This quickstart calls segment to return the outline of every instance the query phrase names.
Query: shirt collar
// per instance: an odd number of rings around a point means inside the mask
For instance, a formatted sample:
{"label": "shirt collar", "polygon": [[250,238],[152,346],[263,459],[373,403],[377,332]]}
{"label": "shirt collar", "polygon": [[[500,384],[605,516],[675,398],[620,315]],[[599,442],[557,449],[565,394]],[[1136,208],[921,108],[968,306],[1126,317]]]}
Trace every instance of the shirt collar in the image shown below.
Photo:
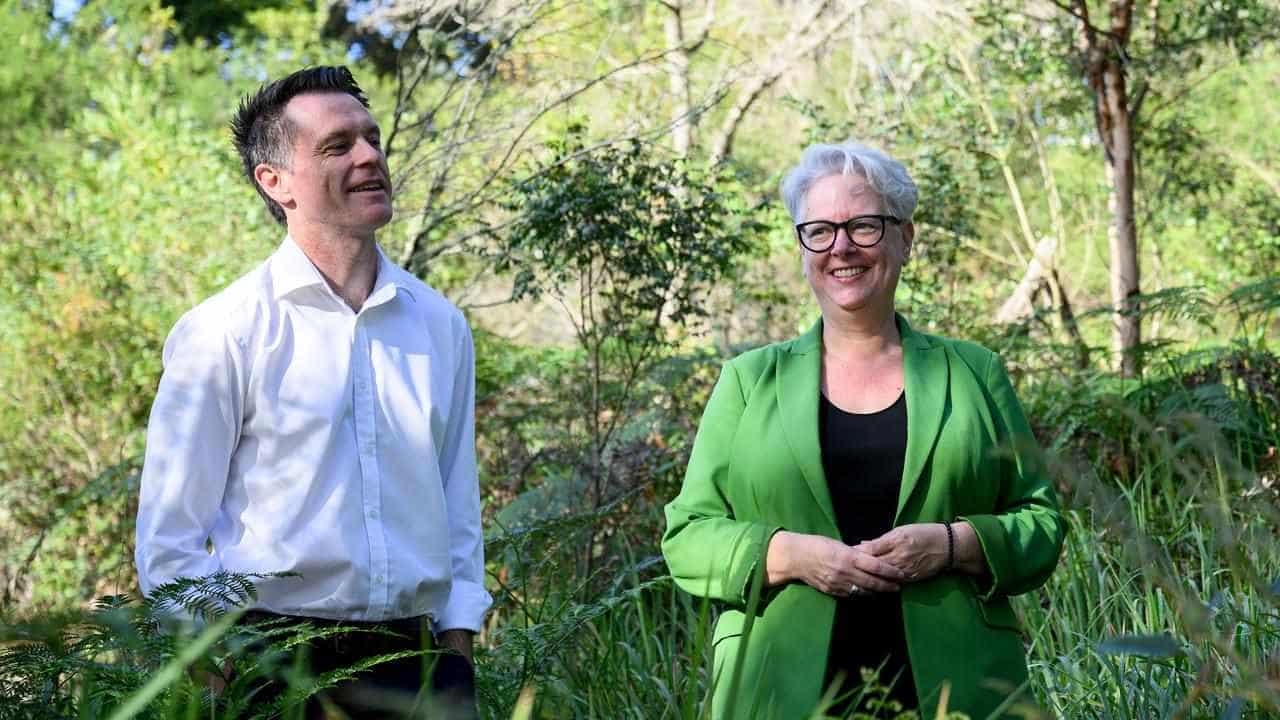
{"label": "shirt collar", "polygon": [[369,307],[389,301],[395,297],[402,291],[407,298],[416,302],[417,298],[412,276],[397,265],[391,262],[379,247],[375,246],[378,258],[378,268],[374,286],[363,307]]}
{"label": "shirt collar", "polygon": [[[318,287],[325,292],[332,293],[322,275],[293,239],[287,236],[270,261],[270,269],[274,299],[278,300],[302,288]],[[379,246],[374,246],[379,260],[375,283],[363,307],[369,307],[390,301],[402,290],[412,300],[417,300],[416,291],[407,272],[389,261]]]}

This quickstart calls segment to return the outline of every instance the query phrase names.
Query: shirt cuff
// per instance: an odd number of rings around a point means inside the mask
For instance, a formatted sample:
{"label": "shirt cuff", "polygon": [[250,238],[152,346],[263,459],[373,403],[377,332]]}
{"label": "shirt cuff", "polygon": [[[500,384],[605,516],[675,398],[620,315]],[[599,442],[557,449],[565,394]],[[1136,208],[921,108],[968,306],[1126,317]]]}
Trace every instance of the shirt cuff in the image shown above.
{"label": "shirt cuff", "polygon": [[448,630],[461,629],[478,633],[482,626],[485,615],[492,603],[492,598],[481,584],[455,579],[452,584],[448,603],[438,618],[433,618],[433,632],[438,633]]}
{"label": "shirt cuff", "polygon": [[995,515],[958,516],[954,522],[968,522],[975,532],[988,569],[988,577],[969,577],[975,593],[979,600],[986,602],[994,600],[1003,584],[1003,568],[1001,559],[1009,556],[1010,552],[1007,544],[1005,532]]}
{"label": "shirt cuff", "polygon": [[[741,588],[740,604],[745,606],[749,603],[752,584],[757,574],[765,571],[768,547],[773,535],[783,529],[781,526],[771,526],[756,522],[744,535],[740,541],[744,546],[742,550],[743,561],[731,570],[730,588]],[[761,593],[758,608],[762,609],[778,588],[766,588],[767,577],[761,580]]]}

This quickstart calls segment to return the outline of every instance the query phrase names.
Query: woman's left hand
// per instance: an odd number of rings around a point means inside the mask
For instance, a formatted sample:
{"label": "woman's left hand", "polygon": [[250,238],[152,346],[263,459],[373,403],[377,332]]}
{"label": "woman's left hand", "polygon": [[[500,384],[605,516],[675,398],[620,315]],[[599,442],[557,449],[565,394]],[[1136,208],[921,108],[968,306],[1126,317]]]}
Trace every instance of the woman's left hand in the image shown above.
{"label": "woman's left hand", "polygon": [[948,541],[946,528],[941,523],[914,523],[897,527],[877,538],[859,543],[856,547],[903,570],[909,582],[916,582],[928,579],[938,574],[946,567],[948,560]]}

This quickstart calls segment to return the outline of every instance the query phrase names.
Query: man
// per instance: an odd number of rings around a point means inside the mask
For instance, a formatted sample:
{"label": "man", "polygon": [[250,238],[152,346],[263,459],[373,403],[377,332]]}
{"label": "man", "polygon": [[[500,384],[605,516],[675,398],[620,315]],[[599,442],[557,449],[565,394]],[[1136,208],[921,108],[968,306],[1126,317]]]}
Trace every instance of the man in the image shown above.
{"label": "man", "polygon": [[[363,93],[345,67],[316,67],[292,73],[244,99],[231,126],[246,175],[288,235],[266,262],[184,316],[174,327],[164,347],[164,370],[150,418],[138,516],[136,561],[144,593],[179,576],[198,577],[220,569],[245,573],[293,572],[298,576],[260,579],[256,611],[317,622],[374,623],[415,635],[405,647],[388,647],[365,639],[310,649],[313,671],[343,666],[392,649],[418,649],[418,622],[432,630],[436,644],[457,653],[440,656],[434,684],[474,704],[471,669],[472,640],[491,601],[483,586],[483,551],[474,443],[474,366],[471,334],[462,314],[439,294],[387,260],[375,243],[375,232],[392,218],[391,183],[378,129]],[[330,697],[356,716],[388,693],[417,691],[422,667],[379,667]]]}

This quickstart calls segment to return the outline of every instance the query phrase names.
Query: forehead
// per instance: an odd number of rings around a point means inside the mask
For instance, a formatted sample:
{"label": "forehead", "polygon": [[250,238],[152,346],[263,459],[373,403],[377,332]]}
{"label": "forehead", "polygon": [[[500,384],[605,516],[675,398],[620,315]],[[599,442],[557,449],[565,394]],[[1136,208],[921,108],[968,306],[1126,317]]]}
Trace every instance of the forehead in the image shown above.
{"label": "forehead", "polygon": [[302,94],[291,99],[285,108],[285,115],[299,131],[299,138],[319,139],[336,132],[358,132],[370,129],[376,129],[377,125],[368,111],[358,100],[349,94],[336,92]]}
{"label": "forehead", "polygon": [[846,211],[852,214],[878,214],[882,208],[882,200],[880,196],[862,176],[853,174],[847,175],[827,175],[814,182],[805,195],[802,209],[806,215],[823,214],[831,212]]}

